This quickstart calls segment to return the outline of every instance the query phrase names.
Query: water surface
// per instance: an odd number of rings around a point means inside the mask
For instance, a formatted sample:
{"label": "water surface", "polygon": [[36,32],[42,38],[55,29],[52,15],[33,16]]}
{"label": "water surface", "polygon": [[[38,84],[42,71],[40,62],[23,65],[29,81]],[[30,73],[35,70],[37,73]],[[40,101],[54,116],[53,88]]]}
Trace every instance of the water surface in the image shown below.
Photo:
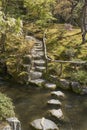
{"label": "water surface", "polygon": [[21,122],[22,126],[22,130],[32,130],[32,128],[30,126],[30,122],[34,120],[35,119],[45,117],[51,119],[56,122],[57,125],[59,126],[60,130],[87,130],[87,96],[82,96],[75,94],[71,92],[66,91],[62,91],[65,93],[66,97],[67,98],[63,100],[59,100],[62,102],[62,107],[61,107],[65,117],[65,120],[63,121],[58,121],[58,120],[53,118],[48,114],[48,110],[52,109],[50,108],[52,107],[47,105],[47,101],[53,98],[50,93],[51,91],[43,89],[36,88],[35,86],[27,86],[27,87],[22,85],[14,84],[14,85],[11,83],[0,84],[0,91],[4,93],[8,96],[13,99],[13,102],[15,106],[15,110],[16,114]]}

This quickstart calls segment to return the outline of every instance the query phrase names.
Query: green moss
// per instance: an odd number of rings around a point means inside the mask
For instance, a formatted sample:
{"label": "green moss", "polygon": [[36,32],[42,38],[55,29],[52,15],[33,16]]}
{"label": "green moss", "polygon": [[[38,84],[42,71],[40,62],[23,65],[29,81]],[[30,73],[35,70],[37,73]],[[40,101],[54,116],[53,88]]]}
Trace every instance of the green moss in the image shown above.
{"label": "green moss", "polygon": [[[51,26],[47,29],[47,50],[48,54],[52,59],[59,60],[87,60],[87,53],[86,49],[87,47],[87,43],[86,43],[83,45],[81,44],[82,40],[81,32],[80,28],[76,27],[73,27],[72,31],[66,30],[63,24],[55,24]],[[63,64],[62,75],[63,78],[68,77],[68,78],[72,76],[70,75],[77,70],[78,70],[83,67],[79,66],[76,67],[74,64]],[[58,75],[59,71],[59,69],[57,69],[59,65],[57,64],[52,63],[50,68],[50,64],[49,66],[49,73],[53,73],[57,75]]]}

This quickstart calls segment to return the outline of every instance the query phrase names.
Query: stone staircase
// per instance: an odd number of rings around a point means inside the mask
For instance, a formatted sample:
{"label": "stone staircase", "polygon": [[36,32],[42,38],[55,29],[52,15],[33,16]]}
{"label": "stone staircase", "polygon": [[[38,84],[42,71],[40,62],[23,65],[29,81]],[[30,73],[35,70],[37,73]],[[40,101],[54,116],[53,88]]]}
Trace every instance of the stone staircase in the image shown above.
{"label": "stone staircase", "polygon": [[44,50],[42,41],[40,41],[36,39],[36,41],[32,48],[31,52],[32,60],[31,67],[28,78],[28,82],[31,83],[35,84],[40,87],[43,86],[50,89],[55,89],[56,88],[56,84],[50,83],[48,83],[45,79],[44,81],[43,74],[43,73],[46,69],[46,62],[44,54]]}

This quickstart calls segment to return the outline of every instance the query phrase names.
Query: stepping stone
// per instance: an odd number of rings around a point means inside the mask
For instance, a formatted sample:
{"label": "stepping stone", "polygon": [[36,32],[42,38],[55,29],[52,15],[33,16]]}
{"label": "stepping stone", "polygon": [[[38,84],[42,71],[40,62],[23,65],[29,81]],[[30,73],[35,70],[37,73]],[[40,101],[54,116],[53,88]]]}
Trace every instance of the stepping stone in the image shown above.
{"label": "stepping stone", "polygon": [[62,105],[60,101],[55,99],[52,99],[47,102],[47,103],[51,105],[56,105],[61,106]]}
{"label": "stepping stone", "polygon": [[45,86],[46,88],[54,90],[52,89],[56,89],[56,84],[48,83],[46,83]]}
{"label": "stepping stone", "polygon": [[41,66],[36,66],[36,70],[41,71],[41,72],[47,69],[45,68],[47,67]]}
{"label": "stepping stone", "polygon": [[40,51],[36,53],[39,54],[37,55],[44,56],[44,52],[42,51]]}
{"label": "stepping stone", "polygon": [[65,96],[63,92],[59,91],[54,91],[52,92],[51,93],[51,94],[57,96],[58,97],[65,98]]}
{"label": "stepping stone", "polygon": [[55,123],[53,121],[46,119],[44,117],[40,119],[37,119],[33,121],[30,123],[32,127],[33,127],[38,130],[59,130],[59,129]]}
{"label": "stepping stone", "polygon": [[41,87],[42,87],[42,86],[45,82],[45,80],[43,79],[37,79],[33,80],[28,81],[32,83],[33,83]]}
{"label": "stepping stone", "polygon": [[60,119],[64,119],[64,117],[63,113],[61,109],[55,110],[57,109],[51,109],[53,110],[49,110],[49,112],[52,116],[57,117],[55,118],[62,120]]}
{"label": "stepping stone", "polygon": [[31,71],[30,74],[31,79],[34,80],[32,79],[37,79],[42,77],[42,73],[37,71]]}
{"label": "stepping stone", "polygon": [[34,64],[39,65],[44,65],[45,63],[45,61],[43,60],[34,60],[34,62],[33,60]]}

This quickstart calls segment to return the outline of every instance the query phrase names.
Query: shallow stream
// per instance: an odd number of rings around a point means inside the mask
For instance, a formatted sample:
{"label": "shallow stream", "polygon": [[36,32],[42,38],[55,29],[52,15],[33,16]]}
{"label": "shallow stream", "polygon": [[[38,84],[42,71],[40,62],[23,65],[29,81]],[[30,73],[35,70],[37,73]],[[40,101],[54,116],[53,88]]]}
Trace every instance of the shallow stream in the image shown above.
{"label": "shallow stream", "polygon": [[[13,85],[12,83],[3,83],[5,84],[0,84],[0,92],[2,92],[6,94],[8,96],[13,99],[13,104],[14,102],[16,115],[18,117],[21,122],[22,126],[22,130],[32,130],[32,128],[30,126],[30,122],[36,119],[44,117],[51,119],[52,119],[48,113],[48,109],[49,111],[52,107],[47,105],[47,101],[53,98],[50,93],[51,91],[45,89],[41,89],[37,88],[34,86],[23,86],[16,84]],[[62,100],[60,100],[62,104],[62,107],[61,107],[65,117],[65,120],[63,121],[58,121],[57,119],[53,119],[53,121],[55,121],[58,126],[59,126],[60,130],[87,130],[87,96],[81,96],[68,91],[63,91],[62,89],[62,92],[64,92],[66,96],[66,99]],[[59,88],[58,90],[60,90]]]}

